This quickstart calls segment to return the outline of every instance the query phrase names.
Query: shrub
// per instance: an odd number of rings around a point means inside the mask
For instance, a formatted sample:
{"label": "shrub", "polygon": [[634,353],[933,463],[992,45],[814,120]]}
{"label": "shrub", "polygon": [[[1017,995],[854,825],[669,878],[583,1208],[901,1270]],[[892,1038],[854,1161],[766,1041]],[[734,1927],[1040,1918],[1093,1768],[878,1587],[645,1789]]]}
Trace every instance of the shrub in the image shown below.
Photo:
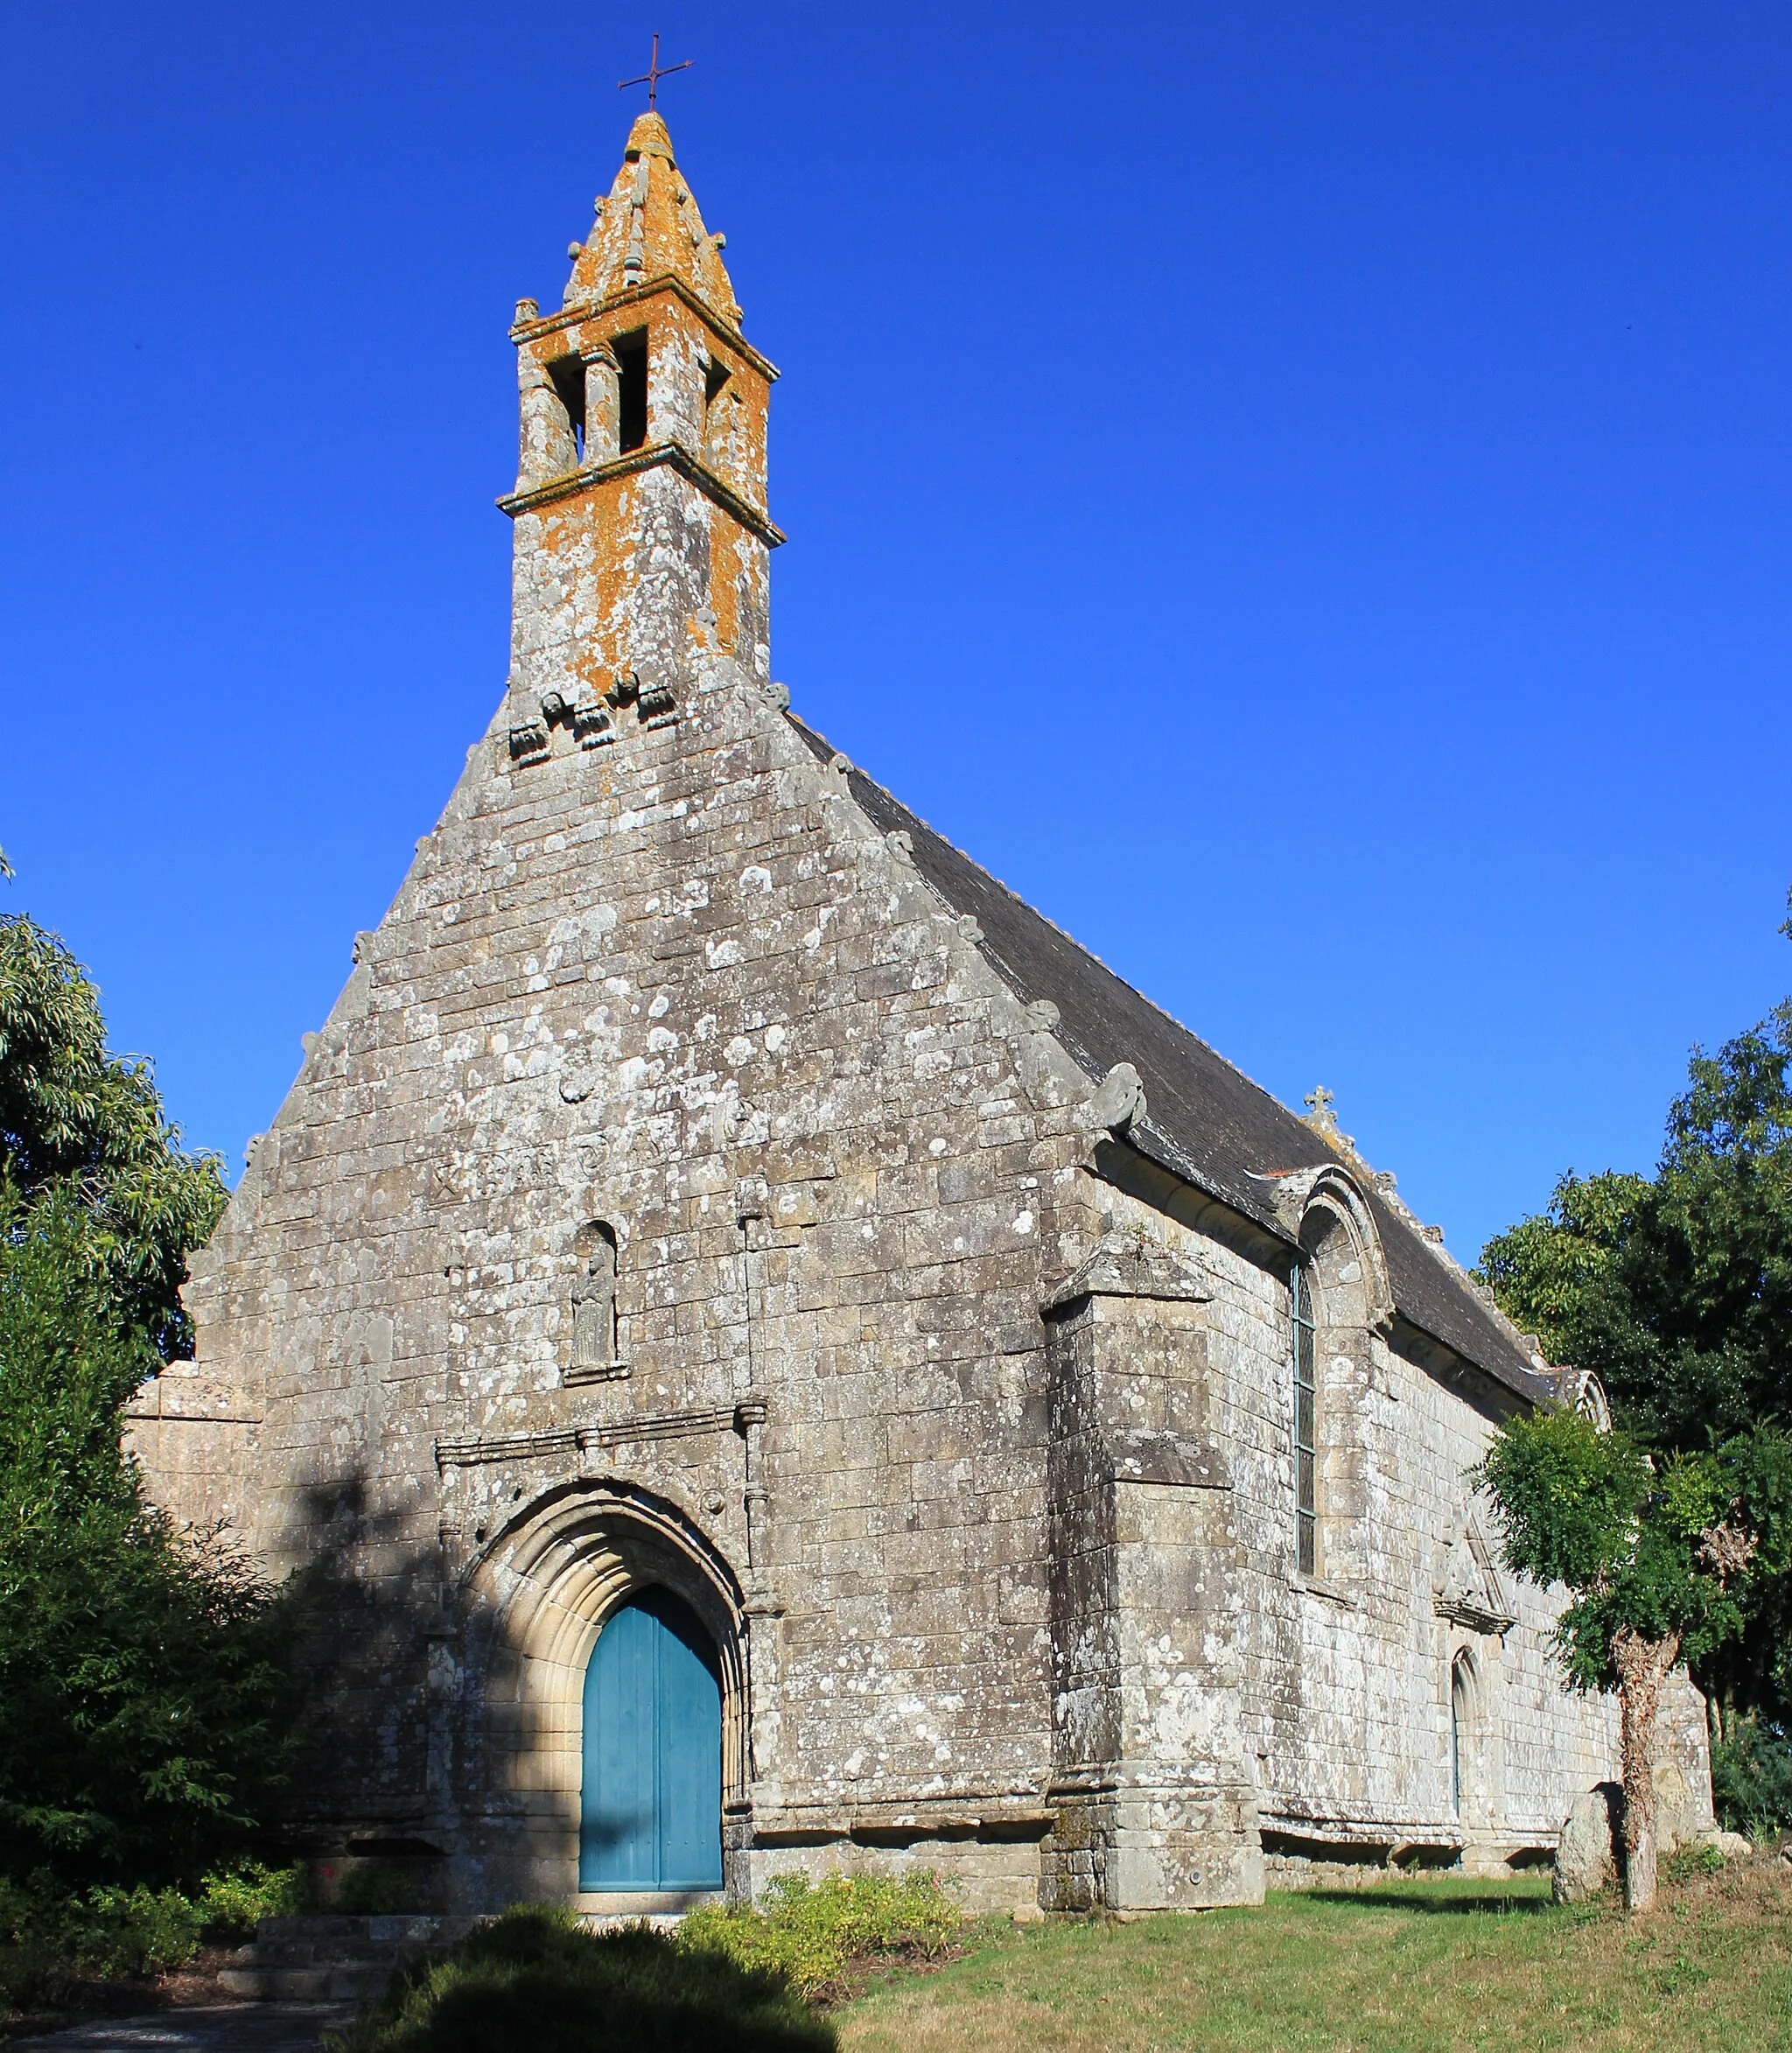
{"label": "shrub", "polygon": [[202,1922],[200,1910],[181,1892],[172,1888],[154,1891],[141,1884],[130,1890],[118,1886],[94,1888],[78,1907],[72,1903],[65,1924],[71,1958],[78,1967],[102,1979],[158,1972],[185,1964],[198,1950]]}
{"label": "shrub", "polygon": [[249,1938],[262,1917],[299,1914],[307,1905],[304,1873],[298,1867],[272,1869],[259,1862],[248,1861],[230,1870],[206,1876],[198,1902],[206,1931],[222,1938]]}
{"label": "shrub", "polygon": [[202,1936],[228,1941],[248,1937],[261,1917],[290,1913],[304,1908],[303,1871],[249,1862],[230,1871],[208,1875],[196,1892],[102,1884],[77,1895],[60,1888],[51,1870],[40,1870],[24,1883],[0,1877],[0,2009],[68,2000],[81,1984],[156,1975],[184,1965],[198,1950]]}
{"label": "shrub", "polygon": [[1751,1719],[1732,1718],[1726,1737],[1713,1748],[1712,1762],[1713,1792],[1719,1819],[1725,1826],[1759,1840],[1792,1825],[1792,1742],[1780,1731]]}
{"label": "shrub", "polygon": [[768,1883],[762,1909],[706,1907],[691,1913],[679,1927],[678,1944],[687,1951],[716,1951],[747,1967],[775,1970],[805,1997],[836,1991],[850,1960],[867,1955],[937,1955],[953,1941],[963,1921],[936,1875],[924,1870],[899,1881],[872,1875],[831,1875],[815,1884],[802,1874],[779,1877]]}
{"label": "shrub", "polygon": [[1702,1875],[1711,1875],[1723,1872],[1728,1864],[1727,1857],[1719,1847],[1711,1845],[1700,1845],[1680,1849],[1668,1862],[1668,1873],[1675,1881],[1683,1882]]}
{"label": "shrub", "polygon": [[61,1894],[46,1873],[24,1885],[0,1881],[0,1998],[9,2008],[63,2000],[81,1982],[140,1977],[180,1966],[198,1951],[202,1923],[200,1908],[177,1889],[98,1886],[80,1895]]}
{"label": "shrub", "polygon": [[570,1912],[540,1905],[515,1909],[471,1933],[444,1954],[417,1961],[401,1972],[382,2001],[331,2042],[334,2053],[834,2053],[835,2034],[774,1971],[745,1965],[716,1948],[689,1948],[642,1924],[594,1934]]}

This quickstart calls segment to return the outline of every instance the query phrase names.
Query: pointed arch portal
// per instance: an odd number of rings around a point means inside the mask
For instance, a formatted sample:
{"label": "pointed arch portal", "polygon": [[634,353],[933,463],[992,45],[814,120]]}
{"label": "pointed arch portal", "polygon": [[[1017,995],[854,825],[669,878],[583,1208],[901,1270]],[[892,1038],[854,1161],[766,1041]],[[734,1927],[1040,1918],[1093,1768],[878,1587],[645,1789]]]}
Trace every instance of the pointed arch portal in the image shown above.
{"label": "pointed arch portal", "polygon": [[720,1889],[723,1883],[721,1833],[723,1720],[720,1670],[715,1646],[691,1608],[665,1588],[640,1589],[606,1618],[587,1664],[583,1696],[583,1763],[579,1848],[579,1888],[587,1892]]}

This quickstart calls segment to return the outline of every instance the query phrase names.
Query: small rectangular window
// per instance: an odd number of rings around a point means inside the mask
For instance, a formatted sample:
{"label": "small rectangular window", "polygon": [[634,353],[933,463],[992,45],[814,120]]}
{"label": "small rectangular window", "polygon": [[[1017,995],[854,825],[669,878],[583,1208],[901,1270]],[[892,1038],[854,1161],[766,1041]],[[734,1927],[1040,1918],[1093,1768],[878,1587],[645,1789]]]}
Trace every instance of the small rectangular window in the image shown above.
{"label": "small rectangular window", "polygon": [[1310,1575],[1316,1573],[1316,1330],[1306,1270],[1297,1263],[1291,1279],[1291,1294],[1294,1377],[1294,1441],[1297,1499],[1297,1550],[1299,1572]]}
{"label": "small rectangular window", "polygon": [[620,449],[624,453],[644,446],[648,437],[648,337],[645,330],[613,339],[612,345],[620,367],[619,394]]}
{"label": "small rectangular window", "polygon": [[577,460],[583,461],[585,435],[584,371],[579,357],[569,355],[552,360],[546,368],[556,394],[566,413]]}

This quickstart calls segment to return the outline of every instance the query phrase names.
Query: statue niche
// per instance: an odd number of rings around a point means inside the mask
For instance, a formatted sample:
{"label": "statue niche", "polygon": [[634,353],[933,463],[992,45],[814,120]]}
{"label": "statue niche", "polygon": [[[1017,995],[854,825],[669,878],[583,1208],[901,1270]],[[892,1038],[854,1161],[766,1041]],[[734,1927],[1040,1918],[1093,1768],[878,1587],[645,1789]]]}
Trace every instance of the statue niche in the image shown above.
{"label": "statue niche", "polygon": [[584,1264],[571,1290],[572,1317],[570,1361],[564,1379],[569,1383],[611,1378],[626,1375],[626,1365],[620,1360],[616,1303],[618,1244],[614,1231],[606,1223],[592,1222],[580,1236]]}

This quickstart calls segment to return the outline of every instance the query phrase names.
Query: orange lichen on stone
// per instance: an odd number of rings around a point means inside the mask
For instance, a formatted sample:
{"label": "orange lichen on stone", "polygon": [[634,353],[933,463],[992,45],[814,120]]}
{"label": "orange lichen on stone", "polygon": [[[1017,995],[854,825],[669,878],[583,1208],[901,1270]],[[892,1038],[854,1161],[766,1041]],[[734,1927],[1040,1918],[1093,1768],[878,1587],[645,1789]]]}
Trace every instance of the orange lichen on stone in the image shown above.
{"label": "orange lichen on stone", "polygon": [[678,170],[665,122],[655,112],[640,114],[631,129],[623,164],[608,194],[598,200],[593,228],[577,255],[564,300],[567,306],[592,305],[660,276],[677,276],[732,325],[738,325],[742,314],[719,252],[720,242],[705,229],[696,200]]}
{"label": "orange lichen on stone", "polygon": [[556,705],[592,706],[625,674],[640,673],[677,698],[707,662],[731,659],[762,682],[769,677],[766,550],[783,538],[766,516],[766,458],[769,389],[777,372],[738,333],[739,308],[724,268],[676,161],[664,122],[651,113],[634,123],[623,165],[576,261],[562,308],[543,317],[533,301],[521,301],[511,334],[519,352],[520,457],[516,490],[500,502],[515,519],[513,729],[529,750],[555,746]]}
{"label": "orange lichen on stone", "polygon": [[734,652],[738,623],[738,584],[742,567],[743,546],[749,541],[735,523],[729,522],[724,529],[712,530],[710,592],[715,622],[713,631],[718,649],[726,654]]}

